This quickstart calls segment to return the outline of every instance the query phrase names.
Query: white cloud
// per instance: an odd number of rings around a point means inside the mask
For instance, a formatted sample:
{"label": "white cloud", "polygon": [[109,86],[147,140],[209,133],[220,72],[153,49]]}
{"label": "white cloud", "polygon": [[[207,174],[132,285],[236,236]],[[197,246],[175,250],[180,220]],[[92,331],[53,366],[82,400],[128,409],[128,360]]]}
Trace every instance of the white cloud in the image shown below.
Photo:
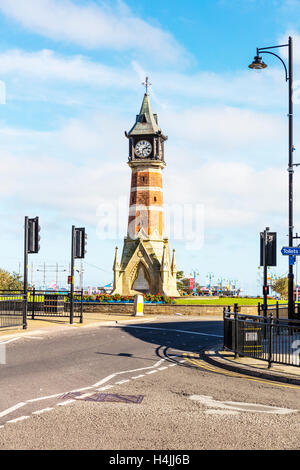
{"label": "white cloud", "polygon": [[82,56],[62,57],[49,50],[43,50],[39,52],[32,53],[19,50],[11,50],[0,54],[0,73],[2,76],[13,75],[23,76],[39,80],[53,80],[67,82],[75,82],[95,86],[124,87],[129,88],[131,83],[129,71],[124,73],[115,68],[109,67],[99,63],[95,63]]}
{"label": "white cloud", "polygon": [[[9,97],[14,93],[23,95],[26,87],[26,96],[30,95],[31,99],[39,99],[46,95],[50,100],[56,88],[66,86],[65,92],[61,91],[60,98],[65,103],[76,102],[76,92],[68,85],[94,87],[105,90],[120,91],[136,91],[146,74],[150,74],[150,79],[153,85],[151,89],[152,102],[155,106],[163,109],[168,108],[169,104],[183,108],[187,106],[195,106],[199,100],[211,103],[224,103],[238,105],[257,106],[265,108],[283,106],[286,101],[286,88],[282,79],[282,71],[275,68],[269,69],[260,74],[248,71],[242,71],[233,75],[202,72],[191,74],[145,70],[141,62],[134,61],[126,67],[117,67],[105,65],[81,55],[66,56],[60,55],[50,50],[43,50],[36,52],[28,52],[21,50],[8,50],[0,54],[0,78],[10,80],[8,89]],[[32,83],[32,88],[28,90],[28,81]],[[26,86],[22,80],[27,80]],[[186,102],[187,97],[190,102]]]}
{"label": "white cloud", "polygon": [[[124,123],[115,117],[95,116],[88,121],[72,120],[53,133],[38,133],[5,129],[1,132],[0,155],[0,192],[3,198],[8,197],[22,205],[35,203],[46,210],[53,210],[61,216],[78,217],[95,226],[97,222],[96,212],[99,204],[109,204],[129,195],[130,171],[126,164],[127,158],[127,140],[115,130],[123,127]],[[207,228],[250,227],[257,226],[258,222],[269,219],[270,215],[281,223],[286,216],[287,184],[287,174],[281,168],[271,167],[262,169],[252,164],[223,159],[223,150],[212,149],[210,160],[195,159],[197,154],[182,153],[180,146],[173,145],[172,151],[167,147],[166,151],[167,167],[164,171],[166,204],[180,203],[203,204],[205,208]],[[295,195],[300,191],[300,181],[295,177]],[[25,144],[22,148],[16,147],[16,143],[20,138]],[[230,112],[226,120],[229,127],[231,117]],[[300,211],[300,200],[296,204],[296,210]]]}
{"label": "white cloud", "polygon": [[90,1],[87,5],[79,5],[67,0],[25,0],[0,0],[0,10],[6,15],[21,24],[24,28],[57,41],[63,40],[91,49],[99,48],[114,49],[120,51],[130,49],[154,56],[160,60],[176,63],[179,57],[183,58],[188,53],[183,54],[184,50],[170,34],[160,28],[151,25],[145,21],[133,15],[125,5],[119,2],[113,9],[103,4],[100,6]]}
{"label": "white cloud", "polygon": [[286,128],[284,120],[280,117],[276,115],[257,112],[246,109],[231,107],[221,107],[210,108],[202,107],[195,107],[178,112],[170,110],[165,110],[160,114],[161,121],[165,122],[168,129],[168,134],[180,139],[185,140],[188,144],[194,146],[197,142],[199,154],[203,153],[207,154],[208,149],[212,152],[226,153],[233,150],[238,150],[240,158],[249,152],[249,146],[258,152],[262,146],[267,146],[273,149],[283,141],[286,133]]}

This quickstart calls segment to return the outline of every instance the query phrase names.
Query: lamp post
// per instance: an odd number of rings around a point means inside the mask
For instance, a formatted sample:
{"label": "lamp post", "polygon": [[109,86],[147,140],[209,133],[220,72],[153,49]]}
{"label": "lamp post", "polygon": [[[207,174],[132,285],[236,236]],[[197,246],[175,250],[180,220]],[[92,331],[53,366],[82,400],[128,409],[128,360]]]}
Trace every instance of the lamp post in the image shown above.
{"label": "lamp post", "polygon": [[[289,188],[288,195],[289,199],[288,206],[288,229],[289,247],[293,247],[293,175],[294,171],[293,154],[294,149],[293,142],[293,104],[292,100],[293,86],[293,44],[292,37],[289,37],[288,44],[284,44],[275,46],[261,48],[257,48],[257,54],[254,58],[253,62],[249,65],[249,68],[259,70],[266,68],[267,66],[262,60],[261,54],[270,54],[278,58],[284,66],[285,72],[285,78],[288,83],[289,107],[288,117],[289,125],[289,138],[288,151],[289,155],[288,160],[288,174]],[[294,313],[294,302],[293,287],[294,283],[293,264],[289,262],[288,285],[288,317],[293,319]],[[280,56],[269,50],[272,49],[276,49],[286,47],[288,48],[288,68]]]}

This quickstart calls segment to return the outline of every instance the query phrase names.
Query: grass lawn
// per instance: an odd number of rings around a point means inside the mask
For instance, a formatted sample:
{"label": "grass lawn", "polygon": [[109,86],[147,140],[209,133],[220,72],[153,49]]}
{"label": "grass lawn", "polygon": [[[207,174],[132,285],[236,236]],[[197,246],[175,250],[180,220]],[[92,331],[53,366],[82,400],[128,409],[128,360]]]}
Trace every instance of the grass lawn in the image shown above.
{"label": "grass lawn", "polygon": [[[179,299],[175,299],[175,304],[187,304],[210,305],[233,305],[234,303],[238,303],[238,305],[249,305],[249,306],[258,304],[258,302],[263,303],[263,298],[239,298],[231,297],[221,298],[205,297],[191,298],[185,299],[184,297]],[[272,299],[268,299],[268,303],[272,304],[276,304],[276,300]],[[279,301],[279,303],[285,303],[288,301]]]}

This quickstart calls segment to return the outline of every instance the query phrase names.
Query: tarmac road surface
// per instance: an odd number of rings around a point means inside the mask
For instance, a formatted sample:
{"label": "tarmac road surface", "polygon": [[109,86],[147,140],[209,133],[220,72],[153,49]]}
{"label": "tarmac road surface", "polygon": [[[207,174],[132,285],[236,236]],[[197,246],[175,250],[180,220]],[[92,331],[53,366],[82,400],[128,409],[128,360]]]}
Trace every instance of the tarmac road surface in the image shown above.
{"label": "tarmac road surface", "polygon": [[14,341],[7,345],[7,364],[0,366],[0,449],[198,449],[299,449],[299,430],[300,388],[253,378],[233,376],[220,368],[208,366],[199,356],[200,351],[222,342],[223,324],[221,320],[178,319],[168,317],[154,323],[141,323],[112,327],[97,327],[43,335]]}

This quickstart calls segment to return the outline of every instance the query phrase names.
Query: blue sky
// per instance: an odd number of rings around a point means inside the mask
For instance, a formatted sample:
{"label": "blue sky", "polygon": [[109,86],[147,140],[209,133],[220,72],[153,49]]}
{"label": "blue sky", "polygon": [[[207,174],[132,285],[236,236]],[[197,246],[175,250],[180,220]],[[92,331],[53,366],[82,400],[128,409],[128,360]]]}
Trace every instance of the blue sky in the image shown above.
{"label": "blue sky", "polygon": [[[22,260],[24,215],[41,216],[41,254],[29,258],[36,268],[43,263],[69,265],[71,225],[86,226],[89,236],[84,285],[101,285],[111,281],[114,246],[122,247],[122,239],[126,234],[127,202],[131,173],[127,165],[127,143],[123,132],[130,129],[139,110],[143,94],[142,82],[147,74],[150,78],[152,107],[159,116],[160,125],[169,138],[166,149],[167,167],[164,171],[165,201],[167,207],[202,207],[200,235],[194,243],[170,235],[170,246],[176,248],[178,267],[188,274],[196,268],[201,283],[205,283],[207,272],[213,272],[216,278],[238,279],[245,292],[256,294],[259,253],[259,232],[267,226],[278,233],[278,268],[274,270],[281,276],[287,272],[287,260],[280,255],[279,249],[287,243],[287,89],[281,64],[273,58],[265,57],[269,67],[260,74],[247,68],[257,48],[286,42],[290,34],[295,40],[295,148],[299,148],[300,112],[300,0],[187,0],[143,1],[15,0],[0,0],[0,79],[6,90],[6,102],[0,106],[0,180],[2,227],[1,268],[17,271]],[[295,171],[295,231],[300,231],[300,175]],[[113,213],[111,237],[103,236],[103,209]],[[42,276],[34,271],[34,279],[38,284]],[[49,272],[47,282],[56,277]],[[116,208],[119,208],[118,227]]]}

